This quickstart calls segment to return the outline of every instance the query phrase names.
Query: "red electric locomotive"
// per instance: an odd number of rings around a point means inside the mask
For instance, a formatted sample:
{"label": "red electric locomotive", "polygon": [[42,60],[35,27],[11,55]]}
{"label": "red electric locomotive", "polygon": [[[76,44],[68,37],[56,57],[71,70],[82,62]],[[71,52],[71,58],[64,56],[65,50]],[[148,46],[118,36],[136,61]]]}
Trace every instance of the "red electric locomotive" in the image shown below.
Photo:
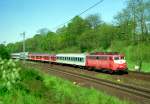
{"label": "red electric locomotive", "polygon": [[116,52],[96,52],[98,53],[94,53],[87,55],[86,60],[86,66],[92,68],[96,68],[96,69],[108,71],[112,73],[112,72],[123,71],[127,72],[127,66],[125,58],[123,54],[120,54]]}

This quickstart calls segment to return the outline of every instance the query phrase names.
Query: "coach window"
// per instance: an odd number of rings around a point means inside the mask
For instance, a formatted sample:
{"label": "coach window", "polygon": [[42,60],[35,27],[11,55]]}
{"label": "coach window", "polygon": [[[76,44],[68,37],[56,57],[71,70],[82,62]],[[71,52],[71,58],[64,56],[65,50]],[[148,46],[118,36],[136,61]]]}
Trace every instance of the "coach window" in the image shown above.
{"label": "coach window", "polygon": [[90,59],[93,59],[93,56],[90,56]]}
{"label": "coach window", "polygon": [[81,62],[81,58],[78,58],[78,61]]}
{"label": "coach window", "polygon": [[83,58],[80,58],[80,61],[83,62]]}
{"label": "coach window", "polygon": [[93,59],[93,56],[90,56],[90,59]]}
{"label": "coach window", "polygon": [[106,60],[106,57],[104,55],[104,60]]}
{"label": "coach window", "polygon": [[80,62],[80,57],[78,57],[78,61]]}
{"label": "coach window", "polygon": [[76,61],[76,57],[74,57],[74,61]]}
{"label": "coach window", "polygon": [[96,59],[99,60],[99,56],[96,56]]}
{"label": "coach window", "polygon": [[104,56],[104,60],[107,60],[107,58],[108,57]]}
{"label": "coach window", "polygon": [[81,62],[84,62],[84,58],[81,58]]}
{"label": "coach window", "polygon": [[102,60],[102,58],[103,57],[99,56],[99,60]]}

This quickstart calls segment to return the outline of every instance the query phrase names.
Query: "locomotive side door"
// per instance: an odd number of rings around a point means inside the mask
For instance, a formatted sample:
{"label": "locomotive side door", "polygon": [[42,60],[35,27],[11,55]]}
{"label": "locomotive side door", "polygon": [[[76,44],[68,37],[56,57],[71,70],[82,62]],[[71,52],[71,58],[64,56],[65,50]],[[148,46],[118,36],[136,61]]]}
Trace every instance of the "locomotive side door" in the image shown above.
{"label": "locomotive side door", "polygon": [[101,69],[102,67],[101,56],[96,56],[96,65],[97,69]]}

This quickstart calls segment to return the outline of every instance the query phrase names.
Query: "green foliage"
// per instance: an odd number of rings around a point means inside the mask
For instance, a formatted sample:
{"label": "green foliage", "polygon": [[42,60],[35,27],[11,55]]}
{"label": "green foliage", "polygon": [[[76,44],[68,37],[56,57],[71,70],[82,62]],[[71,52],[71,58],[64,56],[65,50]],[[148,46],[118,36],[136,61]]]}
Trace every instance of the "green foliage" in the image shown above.
{"label": "green foliage", "polygon": [[[81,52],[90,51],[95,47],[97,47],[99,42],[98,42],[97,38],[94,37],[98,37],[98,33],[97,35],[93,30],[90,30],[86,32],[81,35],[79,39],[81,40],[79,40],[80,46],[80,48]],[[84,40],[84,41],[83,42],[83,40]]]}
{"label": "green foliage", "polygon": [[9,90],[11,90],[14,85],[19,81],[20,77],[19,73],[20,69],[17,65],[16,62],[15,63],[12,59],[8,60],[4,60],[0,59],[0,77],[2,84],[1,88],[2,87],[4,87],[8,89]]}
{"label": "green foliage", "polygon": [[6,48],[4,44],[0,44],[0,58],[5,59],[9,59],[10,57],[10,55],[7,49],[7,46]]}
{"label": "green foliage", "polygon": [[92,29],[95,29],[96,28],[102,23],[101,18],[98,14],[94,14],[87,16],[85,19],[89,24]]}
{"label": "green foliage", "polygon": [[99,104],[108,104],[106,103],[111,102],[113,104],[125,104],[128,102],[121,102],[117,99],[115,97],[109,96],[107,94],[100,92],[99,92],[92,88],[90,89],[83,88],[77,85],[74,85],[68,81],[65,81],[59,78],[51,76],[52,77],[46,76],[44,78],[44,82],[49,89],[49,91],[50,89],[52,94],[53,92],[53,98],[56,100],[53,100],[57,103],[66,104],[70,103],[69,104]]}
{"label": "green foliage", "polygon": [[[21,81],[14,86],[9,92],[5,91],[5,89],[1,89],[0,92],[0,102],[6,104],[16,104],[106,104],[110,102],[113,104],[128,104],[128,102],[119,100],[115,97],[111,96],[108,96],[107,94],[97,91],[94,89],[93,88],[89,89],[81,87],[77,84],[73,84],[73,83],[56,77],[47,75],[48,74],[41,73],[35,69],[31,68],[25,68],[23,65],[20,71],[20,75]],[[1,81],[0,83],[1,85]]]}

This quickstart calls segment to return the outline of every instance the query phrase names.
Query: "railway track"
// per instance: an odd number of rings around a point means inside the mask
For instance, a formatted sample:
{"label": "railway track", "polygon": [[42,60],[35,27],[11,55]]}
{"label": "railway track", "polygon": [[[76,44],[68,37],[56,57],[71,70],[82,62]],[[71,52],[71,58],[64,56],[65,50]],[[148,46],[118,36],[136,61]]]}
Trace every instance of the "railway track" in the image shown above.
{"label": "railway track", "polygon": [[144,76],[146,79],[150,79],[150,73],[141,72],[135,71],[129,71],[130,74],[135,75],[140,77]]}
{"label": "railway track", "polygon": [[[130,104],[150,104],[150,91],[149,87],[142,86],[140,87],[137,85],[132,84],[128,83],[127,85],[127,83],[123,84],[125,83],[112,82],[111,80],[107,80],[98,78],[96,78],[94,74],[85,73],[85,70],[81,70],[81,69],[78,71],[72,70],[72,67],[68,67],[60,65],[51,64],[47,63],[27,62],[27,66],[28,65],[35,68],[36,67],[49,74],[52,75],[58,76],[71,81],[76,82],[77,85],[86,87],[91,88],[91,87],[101,91],[103,91],[113,96],[115,96],[122,100],[134,102]],[[133,77],[129,77],[129,79],[135,78]],[[141,75],[140,73],[140,76],[143,76],[143,74]],[[76,67],[75,69],[77,69]],[[125,76],[124,78],[126,78]],[[139,75],[138,76],[139,78]]]}
{"label": "railway track", "polygon": [[93,82],[97,84],[99,84],[115,88],[115,89],[119,89],[126,92],[133,94],[140,97],[145,98],[149,100],[150,100],[150,89],[143,88],[136,86],[132,86],[127,84],[123,84],[117,83],[107,80],[96,78],[88,75],[84,75],[82,74],[69,71],[64,70],[57,68],[48,68],[49,71],[51,71],[64,74],[65,75],[72,76],[82,79],[87,80]]}

